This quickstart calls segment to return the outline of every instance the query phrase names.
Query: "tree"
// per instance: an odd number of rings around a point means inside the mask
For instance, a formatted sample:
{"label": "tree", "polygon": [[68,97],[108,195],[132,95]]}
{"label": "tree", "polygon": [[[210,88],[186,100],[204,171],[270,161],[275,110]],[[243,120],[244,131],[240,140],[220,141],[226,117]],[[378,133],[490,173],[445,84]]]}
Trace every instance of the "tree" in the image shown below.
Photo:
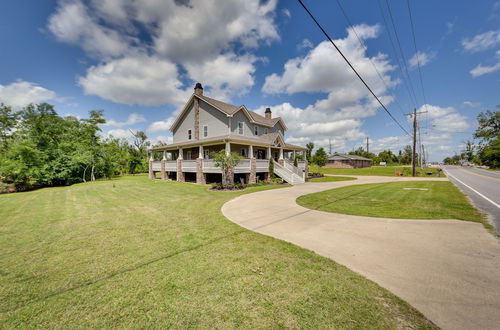
{"label": "tree", "polygon": [[310,142],[306,144],[307,151],[306,152],[306,158],[308,162],[312,162],[312,150],[314,149],[314,145],[315,146],[313,142]]}
{"label": "tree", "polygon": [[12,108],[2,103],[0,105],[0,142],[3,148],[0,149],[0,152],[5,151],[8,145],[9,140],[11,140],[12,136],[12,130],[16,127],[18,120],[18,115],[13,112]]}
{"label": "tree", "polygon": [[319,167],[323,167],[328,161],[328,156],[323,148],[321,146],[316,152],[313,158],[312,162],[319,166]]}
{"label": "tree", "polygon": [[388,164],[393,164],[398,162],[398,158],[397,156],[393,154],[391,150],[384,150],[378,154],[378,158],[379,162],[385,162]]}
{"label": "tree", "polygon": [[269,159],[269,168],[268,166],[269,177],[270,179],[274,179],[275,176],[274,171],[274,160],[271,156]]}
{"label": "tree", "polygon": [[146,134],[142,131],[136,131],[138,132],[129,131],[134,135],[133,145],[130,149],[131,158],[130,163],[130,168],[129,173],[133,174],[139,172],[144,172],[148,166],[148,157],[147,159],[148,152],[146,148],[150,146],[150,142],[146,140],[147,138]]}
{"label": "tree", "polygon": [[225,188],[232,184],[233,184],[233,170],[235,166],[239,163],[242,158],[241,156],[234,152],[230,152],[228,155],[224,149],[218,152],[213,154],[212,156],[214,160],[215,166],[221,168],[222,176],[222,184]]}
{"label": "tree", "polygon": [[[488,110],[484,113],[482,112],[477,116],[478,126],[473,136],[476,138],[480,139],[480,143],[478,157],[483,164],[493,168],[500,168],[500,112]],[[500,109],[500,106],[496,107]]]}

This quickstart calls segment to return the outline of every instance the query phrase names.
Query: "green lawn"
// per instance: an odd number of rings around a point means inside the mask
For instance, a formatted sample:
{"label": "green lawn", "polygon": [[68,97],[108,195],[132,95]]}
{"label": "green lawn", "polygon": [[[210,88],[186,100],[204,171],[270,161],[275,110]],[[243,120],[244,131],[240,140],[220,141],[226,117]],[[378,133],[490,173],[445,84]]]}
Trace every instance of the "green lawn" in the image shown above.
{"label": "green lawn", "polygon": [[354,328],[359,329],[432,328],[432,324],[407,304],[374,283],[330,260],[288,243],[243,229],[223,217],[220,210],[222,204],[240,194],[269,188],[255,187],[243,192],[211,192],[205,186],[183,183],[148,180],[144,175],[108,181],[102,181],[0,196],[0,323],[2,328],[231,328]]}
{"label": "green lawn", "polygon": [[[469,202],[466,198],[450,181],[411,181],[403,182],[358,185],[333,189],[302,196],[297,199],[298,204],[311,209],[345,214],[377,217],[422,219],[456,219],[477,222],[485,222],[484,218]],[[403,188],[420,188],[429,190],[407,190]]]}
{"label": "green lawn", "polygon": [[356,178],[350,177],[332,176],[324,176],[326,177],[315,178],[309,179],[309,182],[328,182],[343,181],[356,180]]}
{"label": "green lawn", "polygon": [[[400,171],[403,176],[411,176],[411,167],[393,166],[374,166],[367,168],[350,169],[344,168],[320,168],[314,165],[310,165],[309,172],[319,172],[324,174],[347,175],[360,175],[387,176],[394,176],[395,171]],[[425,173],[430,172],[434,173],[429,177],[437,177],[438,172],[436,168],[429,168],[423,169],[417,168],[417,176],[429,176]],[[440,174],[441,177],[446,177],[442,171]]]}

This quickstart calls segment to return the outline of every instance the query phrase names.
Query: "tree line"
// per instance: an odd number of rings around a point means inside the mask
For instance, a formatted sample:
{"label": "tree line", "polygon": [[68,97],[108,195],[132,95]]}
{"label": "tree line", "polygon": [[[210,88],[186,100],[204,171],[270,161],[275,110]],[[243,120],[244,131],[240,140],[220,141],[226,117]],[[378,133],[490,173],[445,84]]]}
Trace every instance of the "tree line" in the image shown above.
{"label": "tree line", "polygon": [[[485,112],[481,112],[477,118],[478,126],[473,135],[473,140],[467,140],[465,143],[465,147],[460,154],[456,154],[451,157],[447,157],[443,160],[444,164],[453,165],[474,164],[487,166],[491,168],[500,168],[500,111],[496,111],[486,110]],[[500,105],[496,107],[500,109]]]}
{"label": "tree line", "polygon": [[[361,147],[347,154],[361,156],[367,158],[372,159],[373,164],[379,164],[380,162],[384,162],[388,165],[407,165],[411,164],[412,154],[412,148],[409,144],[402,149],[396,154],[390,150],[386,150],[382,151],[377,154],[366,151]],[[326,152],[322,147],[317,149],[313,155],[313,150],[315,146],[313,142],[309,142],[306,146],[307,150],[306,155],[308,162],[319,166],[323,166],[327,164],[328,160],[328,156]],[[418,158],[418,154],[415,156]]]}
{"label": "tree line", "polygon": [[106,123],[102,110],[90,110],[87,118],[79,118],[72,116],[60,117],[52,105],[44,103],[36,105],[31,104],[17,113],[11,107],[0,103],[0,181],[4,184],[14,184],[20,190],[43,186],[59,186],[94,180],[101,178],[108,178],[119,175],[147,172],[148,168],[147,148],[149,143],[143,131],[134,133],[134,142],[130,143],[124,139],[102,137],[100,126]]}

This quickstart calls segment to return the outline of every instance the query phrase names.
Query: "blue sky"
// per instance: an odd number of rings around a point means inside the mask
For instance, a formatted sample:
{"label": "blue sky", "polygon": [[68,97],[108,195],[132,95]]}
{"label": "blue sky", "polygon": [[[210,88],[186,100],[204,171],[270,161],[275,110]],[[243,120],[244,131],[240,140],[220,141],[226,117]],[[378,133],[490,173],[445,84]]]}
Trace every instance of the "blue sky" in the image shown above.
{"label": "blue sky", "polygon": [[[103,134],[126,138],[130,137],[130,130],[144,130],[153,142],[171,140],[168,128],[199,80],[204,86],[206,95],[261,112],[268,106],[288,123],[287,141],[303,145],[310,141],[339,153],[364,145],[368,135],[372,151],[399,150],[411,140],[376,103],[296,1],[207,0],[203,1],[102,0],[98,1],[67,0],[53,1],[15,0],[0,3],[0,101],[19,109],[28,103],[47,102],[53,104],[61,115],[86,116],[88,109],[104,109],[108,124],[103,127]],[[353,1],[339,0],[354,28],[350,27],[337,2],[304,0],[305,3],[395,117],[409,132],[410,120],[402,115],[415,107],[428,112],[421,117],[421,140],[435,162],[460,151],[465,140],[471,138],[477,114],[500,103],[500,1],[410,1],[420,57],[415,55],[406,1],[385,0],[369,1]],[[387,6],[391,11],[403,54],[399,50]],[[421,67],[426,103],[419,82],[418,63]],[[412,85],[416,96],[415,102],[408,92]]]}

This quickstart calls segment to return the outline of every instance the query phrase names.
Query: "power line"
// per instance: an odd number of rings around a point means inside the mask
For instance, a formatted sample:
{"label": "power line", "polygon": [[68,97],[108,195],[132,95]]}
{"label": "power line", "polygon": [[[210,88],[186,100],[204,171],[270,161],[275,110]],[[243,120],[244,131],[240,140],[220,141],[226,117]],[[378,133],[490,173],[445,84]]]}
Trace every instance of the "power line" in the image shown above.
{"label": "power line", "polygon": [[[337,3],[343,14],[353,32],[358,40],[359,44],[363,47],[366,52],[368,52],[367,48],[364,44],[362,40],[359,36],[354,26],[348,16],[344,8],[341,4],[340,0],[337,0]],[[389,86],[387,84],[381,74],[372,60],[369,56],[367,56],[373,67],[377,73],[380,79],[385,86],[388,91],[390,90]],[[404,116],[404,112],[401,105],[400,104],[394,95],[391,94],[391,95],[398,106],[401,114]]]}
{"label": "power line", "polygon": [[414,98],[415,103],[418,104],[418,101],[415,92],[408,69],[406,63],[407,63],[406,58],[404,54],[394,21],[392,13],[388,0],[385,0],[386,5],[389,13],[389,16],[394,33],[402,59],[404,70],[408,79],[408,82]]}
{"label": "power line", "polygon": [[346,62],[355,73],[365,86],[375,98],[378,102],[393,120],[405,133],[409,135],[409,134],[403,126],[397,120],[390,112],[377,96],[368,85],[361,76],[342,52],[337,46],[331,38],[308,9],[301,0],[298,1],[318,27],[332,44]]}
{"label": "power line", "polygon": [[381,0],[378,0],[377,2],[383,21],[388,33],[387,33],[393,52],[396,59],[398,63],[398,67],[403,77],[403,83],[407,91],[410,102],[413,102],[414,107],[418,106],[414,99],[412,99],[412,95],[407,82],[407,77],[405,77],[405,74],[403,70],[403,65],[395,45],[394,41],[390,32],[390,28],[385,15],[381,2]]}
{"label": "power line", "polygon": [[420,63],[419,54],[416,42],[415,30],[412,15],[411,9],[410,5],[409,0],[407,0],[407,4],[409,15],[411,27],[412,34],[413,38],[413,42],[417,59],[417,63],[418,69],[421,88],[424,101],[424,104],[427,111],[427,101],[426,99],[424,87]]}

